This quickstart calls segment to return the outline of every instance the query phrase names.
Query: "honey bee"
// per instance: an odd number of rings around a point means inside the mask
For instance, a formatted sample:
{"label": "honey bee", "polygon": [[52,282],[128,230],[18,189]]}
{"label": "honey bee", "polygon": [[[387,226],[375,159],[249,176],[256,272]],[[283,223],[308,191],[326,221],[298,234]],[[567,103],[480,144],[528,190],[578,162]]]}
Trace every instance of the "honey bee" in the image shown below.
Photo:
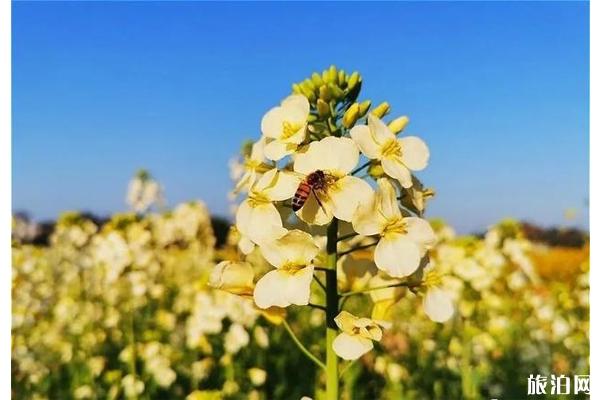
{"label": "honey bee", "polygon": [[292,200],[292,208],[295,212],[301,209],[306,202],[311,192],[313,193],[317,202],[322,209],[323,206],[317,192],[325,193],[324,192],[331,180],[331,176],[321,170],[317,170],[307,175],[299,185]]}

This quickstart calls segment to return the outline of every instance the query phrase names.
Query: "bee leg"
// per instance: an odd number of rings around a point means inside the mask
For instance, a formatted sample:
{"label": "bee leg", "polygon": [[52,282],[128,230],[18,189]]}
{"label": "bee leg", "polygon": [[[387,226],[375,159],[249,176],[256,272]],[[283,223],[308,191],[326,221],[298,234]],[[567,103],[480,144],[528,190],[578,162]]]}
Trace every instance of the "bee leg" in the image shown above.
{"label": "bee leg", "polygon": [[318,196],[316,191],[313,189],[311,189],[312,192],[318,204],[325,214],[327,214],[325,209],[321,201]]}

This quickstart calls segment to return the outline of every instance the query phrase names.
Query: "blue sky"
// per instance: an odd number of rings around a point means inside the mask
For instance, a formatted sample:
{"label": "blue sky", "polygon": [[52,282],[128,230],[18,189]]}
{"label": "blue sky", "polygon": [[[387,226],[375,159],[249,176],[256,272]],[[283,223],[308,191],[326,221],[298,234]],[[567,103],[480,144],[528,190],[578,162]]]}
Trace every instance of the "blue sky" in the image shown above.
{"label": "blue sky", "polygon": [[27,210],[37,219],[55,218],[62,210],[79,209],[104,214],[126,209],[124,199],[127,182],[137,168],[146,167],[164,184],[169,204],[198,198],[204,200],[214,214],[228,215],[227,192],[230,188],[227,163],[245,138],[258,138],[262,115],[289,93],[291,84],[333,63],[347,70],[360,70],[364,79],[362,98],[392,103],[392,116],[408,115],[412,118],[407,132],[424,138],[431,150],[430,166],[418,175],[438,192],[427,213],[432,217],[442,217],[463,232],[479,230],[508,215],[546,225],[565,224],[563,214],[566,208],[578,208],[577,225],[587,227],[589,116],[589,4],[584,2],[510,3],[94,3],[33,3],[13,2],[13,210]]}

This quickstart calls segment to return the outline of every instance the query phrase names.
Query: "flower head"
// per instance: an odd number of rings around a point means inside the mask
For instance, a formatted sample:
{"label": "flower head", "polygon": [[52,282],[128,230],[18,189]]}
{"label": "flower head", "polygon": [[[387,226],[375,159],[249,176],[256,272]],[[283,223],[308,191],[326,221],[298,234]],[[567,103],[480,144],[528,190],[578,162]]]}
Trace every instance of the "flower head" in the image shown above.
{"label": "flower head", "polygon": [[264,149],[266,144],[266,137],[262,137],[252,145],[250,152],[244,159],[243,163],[240,167],[241,172],[241,176],[237,182],[234,192],[234,194],[244,189],[249,189],[255,182],[259,175],[269,170],[270,166],[265,161]]}
{"label": "flower head", "polygon": [[358,148],[350,138],[327,137],[317,142],[312,142],[309,146],[307,151],[296,156],[294,164],[294,171],[307,176],[318,171],[323,171],[325,178],[323,184],[313,188],[305,204],[297,213],[302,220],[310,224],[323,225],[328,223],[335,217],[344,221],[351,221],[357,207],[362,201],[366,201],[373,191],[368,182],[348,174],[357,166],[359,155]]}
{"label": "flower head", "polygon": [[254,292],[254,299],[257,306],[261,308],[267,308],[273,306],[286,307],[292,304],[301,305],[307,305],[310,297],[310,285],[313,277],[314,267],[311,263],[320,250],[309,234],[298,230],[292,230],[280,238],[261,245],[261,251],[266,260],[276,268],[266,274],[257,282]]}
{"label": "flower head", "polygon": [[236,214],[236,226],[241,235],[254,243],[258,244],[281,237],[287,231],[283,227],[281,217],[273,202],[285,200],[291,198],[295,192],[299,181],[293,174],[288,173],[275,169],[271,169],[263,175],[251,188],[248,195],[248,198],[241,203]]}
{"label": "flower head", "polygon": [[261,129],[263,134],[267,139],[267,143],[264,149],[264,153],[267,158],[276,161],[295,152],[299,144],[304,141],[306,136],[307,122],[310,110],[310,106],[307,98],[301,95],[291,95],[282,101],[281,105],[273,108],[266,113],[261,122]]}
{"label": "flower head", "polygon": [[382,329],[376,322],[368,318],[359,318],[345,311],[341,311],[335,319],[336,323],[342,332],[336,337],[333,343],[333,348],[337,355],[346,360],[353,360],[357,359],[369,351],[373,348],[373,340],[377,341],[381,340],[382,334]]}
{"label": "flower head", "polygon": [[251,265],[246,262],[223,261],[216,265],[210,277],[209,283],[212,287],[240,295],[251,295],[254,288],[254,271]]}
{"label": "flower head", "polygon": [[365,235],[380,235],[381,237],[375,249],[374,258],[377,267],[393,277],[402,277],[410,275],[418,268],[421,259],[425,253],[435,242],[435,235],[427,220],[415,217],[403,217],[397,202],[396,192],[388,179],[382,178],[378,180],[379,189],[368,203],[360,205],[353,221],[353,227],[359,233]]}
{"label": "flower head", "polygon": [[404,188],[410,188],[413,184],[411,176],[411,171],[418,171],[424,169],[427,165],[429,157],[429,151],[427,145],[419,138],[412,136],[401,138],[397,138],[391,130],[378,118],[372,114],[368,114],[368,125],[356,125],[350,132],[351,137],[356,143],[362,152],[369,158],[381,161],[384,172],[389,176],[398,180]]}
{"label": "flower head", "polygon": [[423,300],[423,305],[424,311],[430,319],[436,322],[444,322],[451,318],[454,313],[454,307],[449,293],[441,287],[442,281],[440,275],[429,266],[425,268],[425,275],[423,280],[423,284],[425,292]]}

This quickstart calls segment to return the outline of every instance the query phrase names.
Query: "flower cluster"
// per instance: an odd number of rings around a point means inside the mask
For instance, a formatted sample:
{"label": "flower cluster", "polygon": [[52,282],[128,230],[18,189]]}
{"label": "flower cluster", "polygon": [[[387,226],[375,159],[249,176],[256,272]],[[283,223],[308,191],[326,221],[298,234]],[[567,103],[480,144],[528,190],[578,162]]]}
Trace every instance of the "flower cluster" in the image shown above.
{"label": "flower cluster", "polygon": [[357,359],[373,348],[373,342],[382,339],[382,327],[389,324],[376,318],[383,316],[381,305],[374,301],[373,319],[355,316],[343,310],[343,298],[357,293],[339,291],[345,279],[353,279],[345,271],[351,270],[359,274],[369,274],[371,282],[381,281],[386,287],[367,287],[368,292],[403,286],[422,298],[425,311],[435,321],[444,322],[453,315],[453,305],[443,286],[441,277],[427,261],[427,256],[437,239],[428,221],[421,217],[427,201],[433,194],[413,174],[427,167],[430,152],[424,141],[418,137],[405,134],[409,118],[401,116],[386,123],[383,118],[391,109],[385,101],[371,110],[371,100],[357,102],[363,80],[357,72],[350,74],[332,67],[293,86],[293,93],[263,115],[260,126],[262,135],[256,142],[244,146],[240,160],[232,163],[232,176],[236,179],[234,193],[243,193],[243,198],[236,211],[236,228],[239,235],[238,245],[243,258],[258,253],[273,269],[254,274],[251,262],[244,261],[216,266],[214,280],[217,287],[246,296],[251,295],[258,309],[283,308],[293,305],[321,308],[326,311],[329,328],[340,333],[330,345],[337,355],[347,360]]}

